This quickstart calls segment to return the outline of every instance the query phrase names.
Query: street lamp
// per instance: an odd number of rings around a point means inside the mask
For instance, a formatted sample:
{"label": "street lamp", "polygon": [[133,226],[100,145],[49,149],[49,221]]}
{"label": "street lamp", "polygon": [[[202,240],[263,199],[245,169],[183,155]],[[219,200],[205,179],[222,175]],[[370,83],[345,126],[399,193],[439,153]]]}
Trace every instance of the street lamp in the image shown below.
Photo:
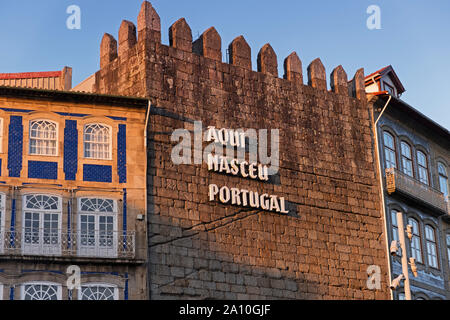
{"label": "street lamp", "polygon": [[[401,260],[402,266],[402,274],[395,279],[390,286],[391,289],[394,290],[398,287],[402,280],[404,280],[405,300],[411,300],[411,293],[409,277],[408,261],[406,248],[405,231],[403,220],[403,215],[401,212],[397,212],[397,221],[399,237],[400,246],[402,251],[402,256]],[[417,277],[417,268],[415,262],[415,258],[409,258],[409,264],[414,277]],[[397,254],[398,249],[398,245],[397,241],[393,241],[391,245],[390,253],[394,256]],[[413,234],[411,225],[407,225],[406,232],[410,241],[411,241]]]}

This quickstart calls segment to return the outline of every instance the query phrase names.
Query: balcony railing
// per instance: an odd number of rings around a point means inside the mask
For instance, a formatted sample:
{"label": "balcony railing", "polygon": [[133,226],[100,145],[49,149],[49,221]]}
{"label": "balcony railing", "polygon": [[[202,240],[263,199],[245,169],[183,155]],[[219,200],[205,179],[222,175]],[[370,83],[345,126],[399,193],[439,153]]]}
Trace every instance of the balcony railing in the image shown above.
{"label": "balcony railing", "polygon": [[103,258],[114,259],[135,259],[135,232],[120,232],[100,231],[67,233],[60,230],[42,229],[37,230],[23,229],[19,231],[0,231],[0,255],[44,256],[61,257]]}
{"label": "balcony railing", "polygon": [[449,213],[448,202],[445,201],[444,194],[437,190],[397,170],[393,168],[386,169],[386,187],[389,194],[400,192],[419,201],[424,204],[432,207],[443,213]]}

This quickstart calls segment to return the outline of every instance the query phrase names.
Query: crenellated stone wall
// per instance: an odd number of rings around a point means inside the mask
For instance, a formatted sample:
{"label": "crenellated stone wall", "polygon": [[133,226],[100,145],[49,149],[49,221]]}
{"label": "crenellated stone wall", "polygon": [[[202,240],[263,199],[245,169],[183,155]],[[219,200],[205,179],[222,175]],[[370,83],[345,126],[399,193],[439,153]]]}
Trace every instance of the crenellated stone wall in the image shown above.
{"label": "crenellated stone wall", "polygon": [[[148,127],[148,176],[149,282],[151,299],[205,298],[230,299],[389,299],[386,248],[373,144],[372,128],[365,93],[364,72],[361,68],[350,82],[341,65],[331,73],[331,91],[327,91],[327,74],[320,59],[314,60],[307,68],[308,86],[303,83],[302,63],[295,51],[284,60],[284,78],[278,78],[277,55],[268,43],[258,53],[257,71],[252,71],[252,50],[242,35],[238,37],[228,46],[230,64],[222,63],[222,38],[212,26],[193,42],[191,30],[185,19],[178,20],[169,29],[170,45],[161,44],[160,17],[149,2],[143,2],[137,27],[125,20],[120,27],[118,43],[111,35],[105,34],[101,45],[100,70],[96,74],[95,92],[101,93],[148,97],[153,105]],[[207,165],[175,165],[170,158],[175,142],[171,142],[171,133],[179,127],[194,131],[193,121],[201,121],[204,127],[280,130],[280,173],[268,182],[250,180],[209,172]],[[283,215],[209,202],[208,184],[226,185],[286,197],[290,214]],[[377,264],[381,269],[381,290],[367,289],[367,268]]]}

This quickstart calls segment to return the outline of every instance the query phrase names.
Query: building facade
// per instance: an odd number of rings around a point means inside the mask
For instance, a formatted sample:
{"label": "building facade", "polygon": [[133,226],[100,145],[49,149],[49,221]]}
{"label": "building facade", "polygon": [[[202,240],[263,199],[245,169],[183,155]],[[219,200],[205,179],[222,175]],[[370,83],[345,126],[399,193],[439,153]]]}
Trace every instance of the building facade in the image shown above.
{"label": "building facade", "polygon": [[[146,207],[145,152],[144,135],[147,106],[147,100],[32,89],[0,87],[0,162],[1,166],[0,199],[0,297],[6,300],[107,299],[144,299],[148,296],[145,263],[147,259],[146,240]],[[81,287],[74,288],[78,274]]]}
{"label": "building facade", "polygon": [[[285,61],[285,76],[278,77],[277,55],[268,43],[259,51],[257,71],[252,69],[252,51],[243,36],[237,37],[228,47],[230,63],[223,63],[221,37],[213,27],[207,30],[193,42],[191,29],[184,18],[177,21],[169,29],[170,45],[161,44],[161,19],[149,2],[143,2],[136,25],[128,20],[121,23],[118,40],[106,33],[101,43],[100,69],[95,75],[95,93],[146,97],[152,102],[148,131],[148,270],[150,299],[389,299],[388,272],[380,200],[369,108],[366,101],[363,70],[359,70],[349,85],[344,69],[339,65],[331,74],[331,92],[327,88],[327,74],[319,58],[308,66],[308,84],[304,84],[301,59],[293,52]],[[238,129],[279,130],[279,170],[269,180],[249,178],[247,171],[240,176],[212,171],[201,155],[207,144],[201,137],[211,125],[224,134]],[[171,135],[178,129],[190,132],[185,141],[201,141],[186,155],[190,163],[175,164],[172,155],[180,141]],[[381,282],[377,290],[367,285],[368,271],[374,268],[379,271]],[[281,202],[266,202],[269,196]]]}
{"label": "building facade", "polygon": [[[412,299],[450,299],[449,275],[450,259],[450,213],[448,199],[449,181],[448,176],[450,161],[450,135],[449,131],[423,115],[398,97],[404,90],[391,66],[366,78],[368,88],[375,86],[378,90],[368,90],[370,103],[375,111],[375,119],[379,117],[378,127],[379,149],[383,178],[384,201],[389,241],[399,240],[397,218],[397,212],[402,212],[404,222],[412,227],[412,239],[407,241],[407,256],[414,258],[418,269],[417,278],[410,272]],[[401,257],[403,253],[399,250],[396,256],[390,257],[392,278],[402,274]],[[399,288],[394,295],[394,299],[404,299],[404,288]]]}
{"label": "building facade", "polygon": [[[256,72],[252,66],[252,50],[242,35],[228,45],[228,63],[223,62],[221,37],[212,26],[193,42],[191,30],[185,19],[179,19],[169,28],[169,46],[161,43],[161,20],[151,4],[144,0],[136,24],[123,20],[117,38],[105,33],[100,47],[100,70],[69,92],[0,87],[0,177],[0,299],[105,299],[380,299],[401,298],[401,293],[388,290],[391,277],[401,272],[399,257],[389,257],[388,243],[398,237],[392,212],[402,211],[415,232],[409,250],[418,262],[419,277],[412,280],[414,298],[448,299],[450,240],[448,207],[449,133],[401,101],[398,96],[405,91],[391,66],[365,77],[361,68],[350,81],[341,65],[332,70],[328,89],[327,73],[320,59],[312,61],[304,78],[302,63],[295,51],[284,60],[284,76],[279,78],[276,52],[268,43],[259,51]],[[70,290],[71,269],[75,266],[81,269],[81,289]],[[263,143],[264,130],[271,134],[265,155],[252,150],[253,142]],[[265,172],[265,157],[276,163],[274,171]],[[231,146],[232,154],[214,158],[218,151]],[[239,130],[256,132],[256,136],[240,139]],[[382,110],[390,93],[392,107]],[[380,283],[369,282],[374,271]],[[382,168],[377,162],[377,142]],[[383,112],[376,128],[373,121]]]}

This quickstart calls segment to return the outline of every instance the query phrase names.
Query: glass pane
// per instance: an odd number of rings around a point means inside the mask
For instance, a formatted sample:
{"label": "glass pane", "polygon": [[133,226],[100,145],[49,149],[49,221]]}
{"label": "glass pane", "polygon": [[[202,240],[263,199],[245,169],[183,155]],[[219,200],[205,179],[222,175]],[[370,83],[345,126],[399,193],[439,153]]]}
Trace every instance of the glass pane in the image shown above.
{"label": "glass pane", "polygon": [[422,167],[427,167],[427,162],[426,157],[424,153],[420,151],[419,150],[417,154],[418,156],[418,161],[419,165],[424,166]]}
{"label": "glass pane", "polygon": [[446,177],[440,176],[439,179],[440,191],[447,197],[449,195],[448,190],[448,179]]}
{"label": "glass pane", "polygon": [[438,163],[438,170],[439,174],[445,177],[447,177],[447,172],[446,168],[442,163]]}
{"label": "glass pane", "polygon": [[385,146],[390,148],[391,149],[395,149],[394,144],[394,140],[393,138],[389,133],[385,132],[384,135],[384,140]]}
{"label": "glass pane", "polygon": [[81,290],[81,300],[114,300],[114,288],[110,287],[100,286],[94,286],[90,287],[82,287]]}
{"label": "glass pane", "polygon": [[409,145],[407,143],[403,142],[401,144],[401,148],[402,156],[403,156],[408,159],[409,159],[413,158],[411,156],[411,149]]}

